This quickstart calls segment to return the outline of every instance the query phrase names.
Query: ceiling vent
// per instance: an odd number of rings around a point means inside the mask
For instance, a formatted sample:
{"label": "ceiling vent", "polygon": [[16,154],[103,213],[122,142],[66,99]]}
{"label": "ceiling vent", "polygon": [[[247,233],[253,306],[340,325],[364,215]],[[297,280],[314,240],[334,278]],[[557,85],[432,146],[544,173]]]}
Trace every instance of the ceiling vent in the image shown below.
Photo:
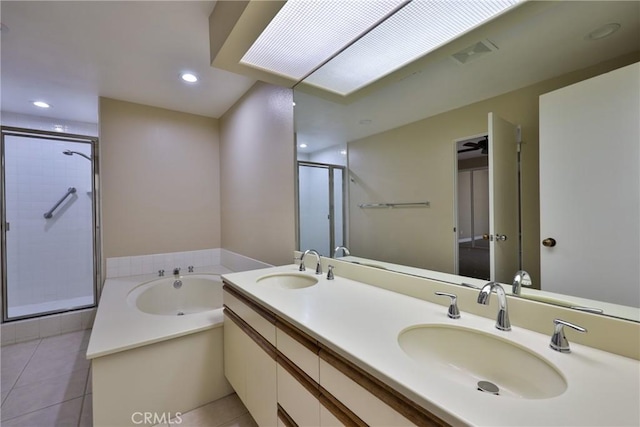
{"label": "ceiling vent", "polygon": [[482,40],[456,53],[451,56],[456,62],[463,65],[476,60],[487,55],[492,52],[493,52],[499,49],[495,44],[488,40]]}

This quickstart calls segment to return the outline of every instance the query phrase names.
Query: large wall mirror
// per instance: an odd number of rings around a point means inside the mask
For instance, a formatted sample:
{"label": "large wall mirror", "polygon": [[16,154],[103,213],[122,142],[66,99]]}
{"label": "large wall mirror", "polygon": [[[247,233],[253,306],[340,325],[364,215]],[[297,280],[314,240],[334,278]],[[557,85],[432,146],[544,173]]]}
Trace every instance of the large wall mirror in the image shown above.
{"label": "large wall mirror", "polygon": [[[344,217],[335,245],[346,245],[351,253],[343,259],[457,283],[478,284],[491,279],[510,285],[517,270],[527,270],[532,282],[519,296],[640,322],[640,277],[636,273],[623,284],[618,280],[580,280],[580,286],[569,291],[557,288],[544,272],[544,240],[554,236],[541,235],[541,205],[548,210],[541,198],[540,125],[541,96],[635,64],[640,60],[640,2],[631,1],[529,1],[367,86],[343,96],[317,86],[312,75],[294,87],[296,144],[299,162],[320,167],[331,165],[345,167],[339,201],[327,201],[327,212],[317,215],[323,221],[330,221],[329,206],[344,203]],[[638,195],[640,146],[637,136],[627,156],[634,161],[624,166],[635,179],[629,188],[635,201]],[[584,263],[607,250],[607,245],[586,241]],[[610,231],[619,218],[603,216],[599,224],[581,232],[589,236],[597,226]],[[602,155],[585,147],[574,151],[576,158]],[[627,235],[636,250],[640,240],[636,225]],[[637,203],[624,215],[639,224]],[[501,155],[500,139],[507,139],[508,152]],[[620,188],[599,188],[600,192],[620,193]],[[582,180],[571,179],[578,192]],[[599,193],[593,193],[593,204],[599,204]],[[312,210],[324,209],[321,204],[314,203]],[[322,255],[334,256],[332,247]],[[603,149],[612,141],[601,141]],[[616,286],[627,286],[619,293]]]}

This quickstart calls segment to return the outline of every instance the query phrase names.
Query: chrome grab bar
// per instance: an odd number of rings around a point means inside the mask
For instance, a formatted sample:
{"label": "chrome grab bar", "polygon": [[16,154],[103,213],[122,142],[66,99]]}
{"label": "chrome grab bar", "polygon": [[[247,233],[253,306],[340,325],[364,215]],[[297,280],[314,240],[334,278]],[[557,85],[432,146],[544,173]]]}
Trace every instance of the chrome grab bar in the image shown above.
{"label": "chrome grab bar", "polygon": [[48,219],[52,218],[53,214],[53,213],[58,206],[70,195],[77,192],[75,187],[71,187],[69,188],[68,188],[67,192],[50,210],[44,214],[44,218]]}
{"label": "chrome grab bar", "polygon": [[408,207],[430,207],[430,201],[426,201],[424,202],[419,202],[397,203],[364,203],[357,205],[361,208],[385,208]]}

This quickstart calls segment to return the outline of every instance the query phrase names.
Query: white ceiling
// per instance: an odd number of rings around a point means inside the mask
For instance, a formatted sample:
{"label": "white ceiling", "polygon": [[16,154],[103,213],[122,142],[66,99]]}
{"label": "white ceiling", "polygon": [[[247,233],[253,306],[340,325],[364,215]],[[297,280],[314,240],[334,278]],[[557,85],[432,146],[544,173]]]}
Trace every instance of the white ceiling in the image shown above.
{"label": "white ceiling", "polygon": [[[0,85],[2,111],[45,116],[93,123],[97,122],[98,96],[102,96],[212,117],[220,117],[256,80],[210,67],[208,18],[216,2],[179,1],[1,1],[0,5],[1,66]],[[432,61],[428,66],[348,105],[339,105],[296,91],[296,123],[299,142],[307,142],[312,150],[357,139],[519,88],[640,49],[640,1],[561,1],[524,20],[519,20],[495,33],[482,35],[498,46],[498,50],[463,66],[447,57]],[[607,39],[588,42],[583,37],[590,31],[609,22],[621,22],[622,29]],[[189,86],[178,77],[185,69],[197,73],[201,82]],[[37,109],[29,102],[40,98],[54,105],[50,110]]]}
{"label": "white ceiling", "polygon": [[[98,119],[98,96],[107,97],[211,117],[220,117],[256,80],[210,67],[208,18],[215,5],[214,1],[4,1],[0,3],[0,17],[3,27],[1,33],[1,111],[96,123]],[[194,72],[201,80],[195,84],[181,82],[180,74],[187,70]],[[30,102],[37,99],[49,102],[53,107],[47,110],[35,108]]]}

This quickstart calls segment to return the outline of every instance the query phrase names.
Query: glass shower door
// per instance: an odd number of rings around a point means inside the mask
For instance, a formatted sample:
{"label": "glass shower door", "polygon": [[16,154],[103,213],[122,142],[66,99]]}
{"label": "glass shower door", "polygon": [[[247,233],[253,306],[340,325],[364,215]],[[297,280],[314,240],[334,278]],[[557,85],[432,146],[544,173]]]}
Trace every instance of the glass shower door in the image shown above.
{"label": "glass shower door", "polygon": [[344,213],[344,167],[321,163],[305,162],[298,161],[299,245],[300,250],[315,249],[323,256],[332,257],[335,247],[344,245],[345,228]]}
{"label": "glass shower door", "polygon": [[96,276],[95,271],[95,221],[93,149],[93,141],[59,138],[47,135],[26,135],[8,132],[3,129],[2,144],[4,162],[3,175],[3,219],[5,223],[3,230],[3,317],[5,321],[76,309],[95,305]]}

